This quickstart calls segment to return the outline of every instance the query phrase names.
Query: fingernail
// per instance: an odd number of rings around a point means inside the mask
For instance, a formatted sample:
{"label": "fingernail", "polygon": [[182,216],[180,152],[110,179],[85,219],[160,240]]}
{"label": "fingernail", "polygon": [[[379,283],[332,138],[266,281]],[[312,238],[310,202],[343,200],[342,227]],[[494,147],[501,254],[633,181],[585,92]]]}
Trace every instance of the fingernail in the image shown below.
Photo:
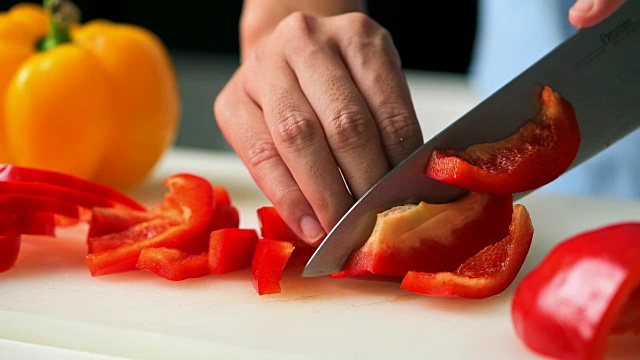
{"label": "fingernail", "polygon": [[593,7],[595,1],[591,0],[578,0],[571,9],[572,12],[584,14],[589,13]]}
{"label": "fingernail", "polygon": [[324,230],[318,221],[313,217],[308,215],[304,215],[300,221],[300,226],[303,233],[305,237],[304,241],[311,245],[314,245],[320,241],[321,241],[325,234]]}

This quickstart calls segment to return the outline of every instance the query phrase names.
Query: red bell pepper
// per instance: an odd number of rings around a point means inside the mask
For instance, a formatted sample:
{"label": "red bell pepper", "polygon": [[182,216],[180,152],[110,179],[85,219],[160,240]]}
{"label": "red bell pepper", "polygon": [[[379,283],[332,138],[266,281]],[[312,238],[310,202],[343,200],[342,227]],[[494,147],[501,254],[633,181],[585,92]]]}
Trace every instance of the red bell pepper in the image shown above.
{"label": "red bell pepper", "polygon": [[554,247],[536,268],[524,277],[516,289],[512,304],[512,319],[515,330],[520,339],[532,350],[543,355],[559,359],[605,359],[607,340],[610,333],[637,332],[640,328],[640,290],[640,222],[623,222],[600,227],[572,236]]}
{"label": "red bell pepper", "polygon": [[218,185],[213,185],[214,201],[214,208],[212,217],[211,230],[215,230],[227,228],[238,228],[240,223],[239,213],[236,207],[232,204],[230,195],[225,187]]}
{"label": "red bell pepper", "polygon": [[252,274],[252,284],[259,295],[275,294],[281,292],[281,288],[280,283],[283,271],[287,263],[295,248],[291,242],[281,240],[263,239],[259,239],[257,243],[251,266]]}
{"label": "red bell pepper", "polygon": [[[193,252],[198,249],[206,249],[209,238],[214,199],[212,186],[206,179],[190,174],[175,174],[167,178],[164,183],[170,190],[165,196],[164,204],[158,211],[166,211],[169,215],[162,219],[153,219],[157,221],[172,221],[173,214],[178,213],[181,217],[181,221],[147,238],[130,237],[131,241],[109,250],[89,253],[84,260],[93,276],[135,269],[140,254],[143,249],[151,247],[168,247]],[[146,223],[140,223],[133,227],[144,227]]]}
{"label": "red bell pepper", "polygon": [[11,181],[18,182],[37,183],[65,188],[78,192],[83,192],[94,198],[99,197],[110,203],[112,207],[121,207],[138,210],[145,210],[145,207],[133,199],[118,191],[107,186],[70,175],[58,172],[40,169],[16,166],[17,165],[0,164],[0,181]]}
{"label": "red bell pepper", "polygon": [[436,205],[423,203],[396,207],[379,214],[371,236],[363,246],[351,254],[342,271],[329,275],[334,278],[351,277],[386,280],[401,280],[409,271],[426,272],[453,272],[465,262],[484,248],[500,241],[508,235],[512,216],[513,207],[511,195],[494,195],[475,193],[471,193],[454,203]]}
{"label": "red bell pepper", "polygon": [[401,287],[406,290],[417,293],[434,296],[472,298],[485,298],[501,293],[512,283],[524,263],[530,247],[534,231],[529,213],[524,206],[515,204],[509,233],[506,237],[497,243],[486,247],[461,265],[454,272],[427,273],[423,272],[409,271],[402,281]]}
{"label": "red bell pepper", "polygon": [[211,272],[215,274],[220,274],[234,271],[250,267],[258,239],[258,234],[254,229],[225,228],[212,231],[210,235],[209,250],[209,264]]}
{"label": "red bell pepper", "polygon": [[271,206],[264,206],[257,209],[257,214],[259,222],[260,232],[262,237],[268,239],[290,240],[295,241],[301,241],[301,239],[289,228],[280,215],[275,207]]}
{"label": "red bell pepper", "polygon": [[497,194],[510,194],[531,190],[547,184],[565,172],[576,156],[581,139],[574,109],[571,103],[546,85],[541,91],[541,106],[536,118],[531,120],[510,137],[497,142],[473,145],[462,151],[437,149],[433,152],[425,172],[429,177],[470,191]]}
{"label": "red bell pepper", "polygon": [[26,213],[0,214],[0,234],[36,235],[55,236],[55,231],[56,223],[54,214],[49,212],[34,212],[30,213]]}
{"label": "red bell pepper", "polygon": [[178,281],[205,276],[209,274],[208,253],[195,254],[191,254],[177,249],[161,247],[159,248],[146,248],[141,251],[137,261],[136,267],[156,274],[166,279],[173,281]]}
{"label": "red bell pepper", "polygon": [[118,208],[100,207],[93,207],[89,222],[88,239],[94,239],[104,235],[116,233],[126,230],[140,223],[152,220],[159,215],[148,211],[144,211]]}

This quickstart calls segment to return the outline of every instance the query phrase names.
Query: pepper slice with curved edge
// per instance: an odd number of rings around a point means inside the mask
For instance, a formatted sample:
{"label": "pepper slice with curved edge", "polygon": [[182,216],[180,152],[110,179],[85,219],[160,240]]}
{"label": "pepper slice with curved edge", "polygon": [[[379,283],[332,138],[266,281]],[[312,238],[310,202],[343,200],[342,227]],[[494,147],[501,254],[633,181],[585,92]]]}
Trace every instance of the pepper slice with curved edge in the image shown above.
{"label": "pepper slice with curved edge", "polygon": [[[178,212],[181,216],[181,221],[150,237],[141,239],[131,238],[131,242],[125,243],[113,249],[90,253],[85,257],[85,261],[92,275],[95,276],[135,269],[140,253],[144,248],[153,247],[167,247],[192,252],[192,250],[206,248],[208,244],[214,200],[213,190],[211,184],[203,178],[190,174],[173,174],[164,180],[164,184],[169,188],[169,192],[165,194],[163,209],[171,213]],[[142,223],[135,226],[140,226],[146,223]]]}
{"label": "pepper slice with curved edge", "polygon": [[604,226],[580,233],[565,240],[554,247],[541,262],[519,283],[514,295],[511,309],[513,325],[518,336],[530,349],[543,355],[559,359],[605,359],[607,340],[609,333],[639,332],[640,328],[640,243],[640,222],[623,222]]}
{"label": "pepper slice with curved edge", "polygon": [[59,172],[34,168],[5,164],[0,164],[0,181],[26,182],[31,183],[38,183],[53,186],[57,186],[79,192],[85,193],[92,197],[98,197],[109,203],[111,207],[119,207],[137,210],[147,210],[144,206],[121,192],[102,184]]}
{"label": "pepper slice with curved edge", "polygon": [[329,275],[334,278],[353,277],[384,280],[401,280],[409,271],[430,272],[441,272],[454,271],[462,264],[484,248],[497,242],[507,236],[512,216],[513,206],[511,195],[495,195],[476,193],[470,193],[459,200],[448,204],[429,204],[422,202],[417,205],[413,204],[395,207],[379,214],[371,236],[363,246],[350,255],[342,271]]}
{"label": "pepper slice with curved edge", "polygon": [[530,247],[534,231],[529,213],[523,205],[515,204],[509,233],[506,237],[497,243],[486,247],[461,265],[454,272],[427,273],[423,272],[409,271],[402,281],[401,288],[413,292],[427,295],[436,296],[470,298],[485,298],[501,293],[512,283],[524,263]]}
{"label": "pepper slice with curved edge", "polygon": [[462,151],[446,150],[437,149],[433,152],[425,171],[429,177],[470,191],[497,194],[511,194],[531,190],[547,184],[565,172],[576,156],[581,139],[573,105],[548,86],[544,86],[541,93],[541,106],[536,118],[531,120],[511,136],[498,142],[473,145]]}
{"label": "pepper slice with curved edge", "polygon": [[258,240],[252,261],[251,270],[252,283],[257,293],[261,295],[275,294],[281,292],[280,280],[281,280],[283,271],[289,259],[294,251],[295,247],[290,241],[266,239],[263,238]]}
{"label": "pepper slice with curved edge", "polygon": [[52,213],[74,219],[78,219],[80,214],[79,211],[78,206],[73,203],[63,200],[39,196],[13,194],[9,195],[5,194],[0,194],[0,214],[31,213]]}
{"label": "pepper slice with curved edge", "polygon": [[0,235],[0,273],[8,270],[13,267],[17,259],[19,253],[20,245],[20,234],[12,234],[10,235]]}
{"label": "pepper slice with curved edge", "polygon": [[192,254],[176,249],[163,247],[155,248],[145,248],[141,251],[135,266],[139,269],[148,271],[172,281],[180,281],[192,278],[196,278],[208,275],[210,273],[208,264],[209,258],[207,253],[196,254]]}

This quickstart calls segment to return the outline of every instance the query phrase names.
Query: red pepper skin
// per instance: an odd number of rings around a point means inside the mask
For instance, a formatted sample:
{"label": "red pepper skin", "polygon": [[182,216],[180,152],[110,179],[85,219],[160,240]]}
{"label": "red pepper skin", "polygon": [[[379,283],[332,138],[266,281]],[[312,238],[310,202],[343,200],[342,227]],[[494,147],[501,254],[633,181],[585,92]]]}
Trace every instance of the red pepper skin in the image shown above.
{"label": "red pepper skin", "polygon": [[135,266],[139,269],[148,271],[172,281],[180,281],[192,278],[196,278],[205,276],[209,274],[208,257],[207,253],[194,255],[176,249],[160,247],[162,248],[146,248],[142,250]]}
{"label": "red pepper skin", "polygon": [[137,224],[151,220],[156,217],[156,215],[147,211],[134,210],[118,208],[104,207],[93,207],[89,223],[88,237],[89,239],[98,237],[109,234],[120,232],[132,227]]}
{"label": "red pepper skin", "polygon": [[208,246],[214,197],[212,187],[206,179],[190,174],[175,174],[167,178],[164,183],[170,190],[165,196],[164,206],[168,212],[180,212],[183,221],[152,237],[144,239],[133,238],[132,242],[123,244],[115,249],[90,253],[84,258],[92,276],[95,276],[135,269],[140,253],[143,249],[150,247],[165,247],[191,251]]}
{"label": "red pepper skin", "polygon": [[180,223],[171,219],[163,218],[155,218],[151,220],[136,224],[122,231],[110,233],[95,237],[89,237],[87,240],[89,254],[98,253],[115,249],[123,245],[130,244],[141,241],[155,238],[161,235],[169,229]]}
{"label": "red pepper skin", "polygon": [[115,207],[121,207],[139,210],[145,210],[145,207],[133,199],[118,191],[107,186],[63,173],[47,170],[4,164],[0,164],[0,181],[10,181],[36,183],[43,183],[48,185],[61,187],[73,190],[77,192],[84,192],[96,197],[100,197],[109,202]]}
{"label": "red pepper skin", "polygon": [[11,269],[14,265],[17,259],[19,253],[20,245],[20,234],[11,234],[9,235],[0,235],[0,273]]}
{"label": "red pepper skin", "polygon": [[56,219],[54,213],[44,212],[35,212],[31,213],[0,214],[0,233],[5,235],[12,234],[55,236]]}
{"label": "red pepper skin", "polygon": [[260,238],[257,243],[251,266],[252,274],[252,283],[256,292],[260,295],[276,294],[281,292],[280,281],[282,277],[282,273],[287,263],[295,248],[293,244],[287,241],[267,239]]}
{"label": "red pepper skin", "polygon": [[27,195],[6,195],[0,194],[0,214],[29,213],[41,212],[57,214],[63,216],[74,219],[78,219],[80,215],[78,206],[68,201],[58,199],[39,196]]}
{"label": "red pepper skin", "polygon": [[512,136],[498,142],[474,145],[462,151],[446,150],[434,150],[425,172],[429,177],[470,191],[497,194],[510,194],[531,190],[547,184],[565,172],[577,154],[581,139],[573,106],[564,98],[545,85],[541,94],[541,107],[536,118],[531,120]]}
{"label": "red pepper skin", "polygon": [[362,247],[351,254],[342,271],[329,275],[334,278],[352,277],[383,280],[401,281],[408,271],[414,271],[431,273],[453,271],[485,247],[496,243],[508,234],[513,210],[512,196],[471,193],[454,203],[436,205],[423,203],[408,211],[388,216],[379,213],[377,223],[369,240]]}
{"label": "red pepper skin", "polygon": [[257,209],[257,214],[259,222],[260,232],[262,237],[268,239],[276,239],[285,240],[302,241],[286,224],[279,214],[276,208],[272,206],[264,206]]}
{"label": "red pepper skin", "polygon": [[251,266],[253,256],[258,240],[258,233],[253,229],[226,228],[222,229],[211,231],[209,246],[209,264],[211,273],[217,274],[221,274],[247,268]]}
{"label": "red pepper skin", "polygon": [[558,359],[605,359],[608,334],[612,332],[621,332],[640,329],[638,304],[640,299],[640,222],[626,222],[604,226],[572,236],[554,247],[541,262],[520,282],[514,294],[511,311],[514,328],[520,339],[534,352]]}
{"label": "red pepper skin", "polygon": [[529,213],[523,205],[515,204],[509,234],[502,240],[497,243],[486,247],[464,263],[453,272],[430,273],[409,271],[402,281],[401,288],[416,293],[433,296],[480,299],[496,295],[504,291],[514,280],[521,268],[529,251],[534,231]]}

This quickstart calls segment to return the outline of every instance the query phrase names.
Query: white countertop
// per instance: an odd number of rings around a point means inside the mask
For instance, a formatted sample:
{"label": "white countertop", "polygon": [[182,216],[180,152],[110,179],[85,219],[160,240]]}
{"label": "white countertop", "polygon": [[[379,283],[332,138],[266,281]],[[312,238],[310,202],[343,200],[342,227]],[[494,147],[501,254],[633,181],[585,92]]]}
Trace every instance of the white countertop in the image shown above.
{"label": "white countertop", "polygon": [[[95,359],[117,358],[146,359],[240,359],[269,358],[314,359],[363,358],[374,359],[407,358],[472,359],[538,359],[515,337],[508,310],[514,285],[500,295],[484,300],[456,300],[431,298],[402,291],[397,284],[348,279],[301,278],[295,273],[284,274],[281,294],[258,296],[252,286],[248,269],[229,274],[172,282],[143,271],[137,271],[91,278],[83,260],[86,249],[83,241],[56,242],[49,239],[32,239],[25,241],[16,267],[0,275],[0,358]],[[533,244],[528,258],[516,282],[537,263],[556,242],[580,231],[616,221],[640,218],[640,202],[534,193],[521,201],[530,211],[535,229]],[[198,174],[228,189],[232,199],[241,212],[241,226],[257,228],[256,208],[269,204],[249,177],[247,171],[233,154],[175,148],[167,154],[151,179],[130,194],[147,204],[160,202],[165,190],[160,181],[172,173],[186,171]],[[630,358],[629,342],[622,338],[615,345],[616,359]]]}

